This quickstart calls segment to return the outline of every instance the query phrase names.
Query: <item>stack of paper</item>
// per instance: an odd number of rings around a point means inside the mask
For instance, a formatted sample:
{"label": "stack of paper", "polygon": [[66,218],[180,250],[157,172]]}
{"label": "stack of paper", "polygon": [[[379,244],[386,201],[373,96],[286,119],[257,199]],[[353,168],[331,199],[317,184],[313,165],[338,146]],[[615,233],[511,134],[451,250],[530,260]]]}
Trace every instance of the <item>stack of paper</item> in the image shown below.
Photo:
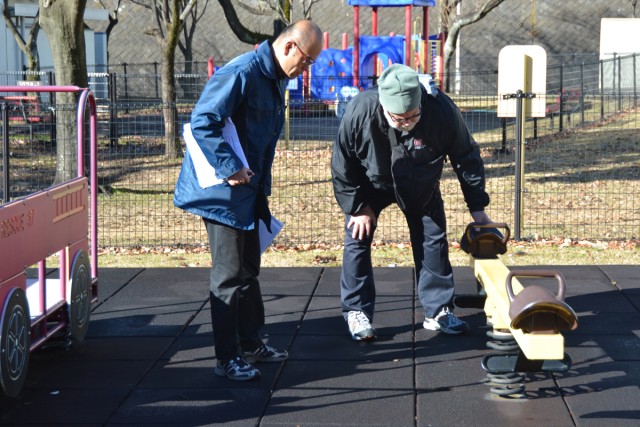
{"label": "stack of paper", "polygon": [[[215,185],[222,184],[224,180],[216,177],[215,168],[210,164],[199,145],[195,140],[192,134],[190,125],[188,122],[184,127],[183,137],[184,137],[187,149],[187,155],[190,155],[193,162],[198,182],[201,188],[205,189]],[[226,142],[230,144],[232,149],[242,162],[245,167],[250,168],[238,137],[236,128],[231,119],[228,118],[223,129],[222,136]],[[261,253],[265,251],[271,244],[284,225],[281,221],[272,216],[271,219],[271,232],[268,231],[265,223],[261,219],[259,222],[259,230]]]}

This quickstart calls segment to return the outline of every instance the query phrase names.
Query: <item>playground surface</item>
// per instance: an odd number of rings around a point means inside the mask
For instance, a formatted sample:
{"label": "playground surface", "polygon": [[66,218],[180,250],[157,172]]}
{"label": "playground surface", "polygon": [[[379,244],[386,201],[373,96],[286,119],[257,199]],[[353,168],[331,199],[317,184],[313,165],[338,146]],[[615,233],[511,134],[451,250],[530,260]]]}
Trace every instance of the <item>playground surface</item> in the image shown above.
{"label": "playground surface", "polygon": [[[375,322],[380,339],[371,343],[352,342],[339,312],[339,268],[264,268],[261,277],[267,320],[263,335],[270,344],[290,350],[287,362],[259,365],[263,378],[254,382],[234,382],[215,376],[208,296],[208,268],[99,269],[99,301],[94,305],[86,340],[70,350],[55,340],[31,354],[27,383],[18,399],[1,403],[0,425],[78,425],[87,426],[144,425],[199,426],[220,424],[242,426],[504,426],[632,426],[640,421],[640,266],[586,266],[537,266],[532,269],[556,269],[564,275],[567,289],[565,300],[578,314],[578,329],[564,334],[566,351],[574,361],[568,372],[527,374],[524,394],[502,398],[491,391],[480,359],[496,350],[488,349],[484,311],[474,308],[456,309],[457,314],[469,322],[471,329],[466,335],[450,336],[422,329],[422,310],[414,294],[412,268],[376,268],[378,298]],[[468,294],[477,291],[471,267],[455,267],[457,294]]]}

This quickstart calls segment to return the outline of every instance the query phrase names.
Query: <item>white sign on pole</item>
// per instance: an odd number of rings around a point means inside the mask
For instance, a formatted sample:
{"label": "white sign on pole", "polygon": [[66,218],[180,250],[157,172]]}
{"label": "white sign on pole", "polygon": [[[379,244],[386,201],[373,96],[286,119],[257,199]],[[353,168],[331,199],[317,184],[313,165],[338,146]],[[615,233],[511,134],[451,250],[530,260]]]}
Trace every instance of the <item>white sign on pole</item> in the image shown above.
{"label": "white sign on pole", "polygon": [[519,90],[525,94],[533,94],[535,97],[526,97],[523,106],[524,117],[544,117],[546,104],[546,52],[540,45],[512,45],[502,48],[499,54],[498,87],[498,117],[516,117],[516,97],[505,99],[505,95],[515,95]]}

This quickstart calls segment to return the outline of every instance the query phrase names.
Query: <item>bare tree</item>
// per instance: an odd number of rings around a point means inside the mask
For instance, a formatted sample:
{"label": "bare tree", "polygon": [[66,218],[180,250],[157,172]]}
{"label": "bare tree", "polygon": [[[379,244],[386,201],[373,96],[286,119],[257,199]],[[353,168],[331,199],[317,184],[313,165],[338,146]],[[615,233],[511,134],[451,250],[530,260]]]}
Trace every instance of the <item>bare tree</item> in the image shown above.
{"label": "bare tree", "polygon": [[153,0],[149,1],[139,0],[132,1],[150,10],[153,17],[153,23],[151,27],[144,29],[144,33],[155,37],[161,47],[161,65],[160,69],[161,91],[163,106],[163,116],[165,128],[165,155],[169,158],[175,158],[181,155],[180,145],[177,130],[176,88],[175,69],[175,53],[182,30],[185,24],[185,20],[197,4],[197,0]]}
{"label": "bare tree", "polygon": [[[14,37],[20,50],[24,53],[27,61],[27,66],[29,71],[36,72],[40,70],[40,62],[37,44],[37,40],[40,28],[39,17],[39,9],[38,11],[29,30],[26,41],[18,30],[15,23],[10,15],[8,7],[8,1],[3,0],[2,5],[2,13],[6,26]],[[37,74],[33,73],[29,73],[27,76],[27,80],[37,80],[38,78]]]}
{"label": "bare tree", "polygon": [[[144,29],[144,33],[155,37],[161,47],[161,81],[163,108],[163,114],[165,129],[165,155],[171,159],[181,155],[180,145],[177,130],[175,59],[176,48],[180,49],[184,56],[186,65],[191,63],[191,46],[197,23],[202,16],[208,0],[199,0],[205,7],[198,9],[198,0],[130,0],[135,3],[150,10],[153,15],[153,24],[150,28]],[[239,40],[251,44],[259,43],[267,39],[272,40],[278,32],[278,25],[290,24],[291,0],[218,0],[223,9],[226,18],[232,30]],[[236,11],[236,6],[260,15],[273,16],[275,22],[273,34],[258,33],[250,30],[241,23]],[[300,0],[306,14],[310,14],[312,5],[320,0]]]}
{"label": "bare tree", "polygon": [[[105,0],[96,0],[102,7],[104,9],[108,11],[109,24],[105,30],[107,41],[108,46],[110,36],[112,31],[119,21],[119,16],[121,12],[125,6],[125,0],[110,0],[110,5],[107,5]],[[107,52],[107,64],[109,63],[108,58],[108,49]]]}
{"label": "bare tree", "polygon": [[313,6],[321,0],[299,0],[299,2],[303,10],[303,13],[304,19],[311,19],[311,10]]}
{"label": "bare tree", "polygon": [[[457,43],[460,32],[463,28],[481,20],[494,9],[506,0],[477,0],[473,1],[469,0],[441,0],[438,4],[439,10],[440,22],[442,30],[445,34],[444,59],[443,59],[445,76],[449,75],[451,61],[457,48]],[[449,90],[450,80],[447,76],[445,82],[447,92]],[[458,15],[458,11],[464,7],[464,12]]]}
{"label": "bare tree", "polygon": [[[163,116],[165,128],[165,155],[170,158],[175,158],[181,155],[180,144],[177,129],[175,56],[176,47],[182,49],[183,53],[190,51],[190,46],[197,21],[202,15],[197,11],[198,0],[131,0],[135,3],[150,10],[153,15],[153,24],[150,28],[144,29],[144,33],[155,37],[162,49],[160,73],[163,107]],[[253,32],[244,27],[238,18],[235,8],[236,4],[262,14],[275,15],[277,20],[281,20],[280,10],[286,11],[290,0],[279,1],[223,0],[218,0],[233,31],[241,41],[252,44],[259,43],[266,39],[273,39],[273,35],[264,34]],[[187,21],[191,22],[191,26],[185,28]],[[184,57],[188,61],[188,54]]]}
{"label": "bare tree", "polygon": [[255,15],[270,16],[275,16],[280,20],[284,22],[288,22],[288,16],[287,9],[291,9],[290,0],[237,0],[233,3],[237,4],[241,8]]}
{"label": "bare tree", "polygon": [[200,4],[194,4],[188,14],[189,19],[186,19],[182,29],[182,35],[178,42],[177,46],[184,58],[184,67],[183,72],[186,76],[179,81],[186,84],[183,87],[185,94],[185,98],[192,99],[196,97],[195,86],[190,76],[193,72],[193,40],[196,33],[197,24],[204,15],[208,4],[208,0],[202,0],[202,8]]}
{"label": "bare tree", "polygon": [[[237,5],[256,14],[264,15],[269,14],[277,14],[277,20],[283,20],[280,10],[279,2],[275,1],[245,0],[218,0],[222,8],[230,28],[239,40],[245,43],[252,44],[260,43],[266,39],[272,40],[275,36],[272,34],[256,33],[243,26],[239,19],[234,5]],[[272,8],[264,7],[271,4]]]}
{"label": "bare tree", "polygon": [[[244,41],[244,37],[251,37],[252,33],[240,25],[233,4],[255,15],[272,16],[284,26],[291,24],[292,9],[294,8],[293,0],[218,0],[223,8],[226,17],[234,32],[239,39]],[[321,0],[298,0],[303,15],[305,19],[311,19],[311,10],[313,6]],[[262,40],[266,39],[265,35],[259,35],[257,39]],[[254,43],[257,41],[248,41]]]}
{"label": "bare tree", "polygon": [[[39,0],[40,16],[40,24],[47,35],[50,42],[57,85],[73,85],[81,87],[88,87],[84,33],[84,22],[83,18],[87,0]],[[76,109],[68,107],[77,104],[78,94],[70,93],[61,93],[56,96],[57,114],[56,126],[57,142],[56,147],[57,155],[55,183],[63,182],[75,176],[77,126],[75,118]]]}

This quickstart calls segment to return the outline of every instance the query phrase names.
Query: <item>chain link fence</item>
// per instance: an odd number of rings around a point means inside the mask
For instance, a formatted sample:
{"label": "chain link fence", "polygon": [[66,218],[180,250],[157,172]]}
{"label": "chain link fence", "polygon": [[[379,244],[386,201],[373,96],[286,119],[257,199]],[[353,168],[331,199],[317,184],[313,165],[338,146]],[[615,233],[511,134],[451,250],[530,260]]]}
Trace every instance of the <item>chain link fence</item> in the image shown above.
{"label": "chain link fence", "polygon": [[[637,178],[640,174],[640,119],[637,108],[636,59],[635,55],[609,60],[548,67],[546,94],[547,117],[525,120],[525,166],[522,238],[563,238],[597,240],[620,240],[640,238],[640,186]],[[113,73],[90,75],[91,89],[99,95],[99,171],[99,246],[104,247],[206,246],[207,239],[200,219],[175,208],[171,202],[182,159],[168,160],[164,155],[163,105],[158,98],[158,75],[150,71],[134,73],[129,68],[127,74]],[[292,91],[288,106],[288,117],[276,152],[273,193],[270,199],[272,212],[286,224],[276,242],[289,246],[341,244],[344,217],[334,200],[330,176],[331,145],[339,124],[335,100],[315,98],[304,99]],[[3,197],[10,200],[48,186],[55,171],[55,108],[61,108],[42,97],[37,104],[17,105],[0,100],[0,105],[13,118],[0,124],[9,133],[2,150]],[[486,167],[487,187],[492,200],[487,212],[494,220],[512,224],[514,218],[515,170],[515,119],[497,118],[497,89],[493,83],[453,96],[481,150]],[[465,207],[456,177],[447,164],[441,182],[447,213],[450,238],[458,238],[471,219]],[[180,126],[188,121],[192,107],[207,78],[207,73],[185,76],[175,107]],[[376,238],[385,242],[405,242],[409,240],[403,215],[393,206],[382,213]],[[0,76],[0,81],[24,76]]]}

